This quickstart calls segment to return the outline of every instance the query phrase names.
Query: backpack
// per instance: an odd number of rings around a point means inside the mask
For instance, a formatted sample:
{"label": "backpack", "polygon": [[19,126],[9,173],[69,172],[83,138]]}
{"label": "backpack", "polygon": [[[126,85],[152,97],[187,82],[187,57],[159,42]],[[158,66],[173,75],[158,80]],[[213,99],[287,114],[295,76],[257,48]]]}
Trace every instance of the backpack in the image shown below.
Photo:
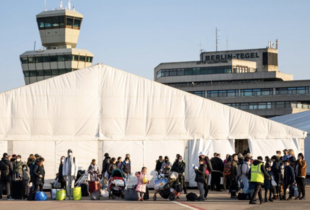
{"label": "backpack", "polygon": [[198,196],[194,193],[191,192],[187,194],[186,197],[187,201],[196,201],[198,198]]}
{"label": "backpack", "polygon": [[224,164],[224,175],[230,175],[231,173],[231,169],[232,163],[230,162],[228,162]]}

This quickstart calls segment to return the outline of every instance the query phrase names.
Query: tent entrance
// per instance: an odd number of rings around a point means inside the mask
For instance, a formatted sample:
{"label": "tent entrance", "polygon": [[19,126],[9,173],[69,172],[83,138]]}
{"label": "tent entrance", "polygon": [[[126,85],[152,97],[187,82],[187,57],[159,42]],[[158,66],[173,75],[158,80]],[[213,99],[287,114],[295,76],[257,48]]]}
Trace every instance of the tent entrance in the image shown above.
{"label": "tent entrance", "polygon": [[249,147],[248,140],[246,139],[236,139],[235,142],[235,152],[237,153],[241,152],[239,153],[244,154],[245,149],[246,150],[249,151]]}

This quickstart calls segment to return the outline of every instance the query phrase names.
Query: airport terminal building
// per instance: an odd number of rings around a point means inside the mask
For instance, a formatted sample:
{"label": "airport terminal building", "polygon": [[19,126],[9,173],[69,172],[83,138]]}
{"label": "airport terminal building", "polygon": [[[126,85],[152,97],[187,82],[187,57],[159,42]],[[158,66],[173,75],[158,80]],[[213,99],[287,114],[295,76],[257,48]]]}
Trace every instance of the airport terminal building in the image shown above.
{"label": "airport terminal building", "polygon": [[278,50],[271,46],[259,49],[201,52],[199,61],[161,63],[155,68],[154,73],[155,81],[207,98],[266,118],[305,111],[310,109],[310,98],[309,92],[310,80],[293,80],[293,75],[283,73],[278,70]]}

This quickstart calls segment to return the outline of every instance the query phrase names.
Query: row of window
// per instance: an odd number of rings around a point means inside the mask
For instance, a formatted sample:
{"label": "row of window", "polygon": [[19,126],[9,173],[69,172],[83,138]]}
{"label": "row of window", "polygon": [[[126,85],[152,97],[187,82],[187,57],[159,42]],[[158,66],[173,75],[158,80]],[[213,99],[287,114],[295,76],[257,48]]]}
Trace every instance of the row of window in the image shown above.
{"label": "row of window", "polygon": [[173,87],[184,86],[206,85],[219,84],[236,83],[250,83],[261,82],[265,82],[262,80],[230,80],[226,81],[222,80],[224,81],[211,81],[195,82],[191,82],[175,83],[167,83],[165,84]]}
{"label": "row of window", "polygon": [[[217,90],[207,91],[207,95],[205,95],[205,91],[197,91],[191,92],[194,94],[203,97],[211,98],[218,97],[227,97],[248,96],[261,96],[274,95],[273,88],[266,88],[262,89],[241,89],[239,93],[239,90]],[[309,92],[309,87],[290,87],[288,88],[276,88],[275,96],[276,95],[284,95],[303,94],[308,94]]]}
{"label": "row of window", "polygon": [[238,109],[245,110],[255,110],[274,109],[295,108],[308,109],[310,109],[310,103],[306,102],[256,102],[252,103],[232,103],[224,104]]}
{"label": "row of window", "polygon": [[25,71],[23,72],[25,77],[29,77],[44,76],[55,76],[67,73],[67,72],[71,72],[76,70],[78,69],[54,69],[52,70],[39,70]]}
{"label": "row of window", "polygon": [[20,59],[22,64],[33,63],[37,63],[52,62],[69,61],[77,61],[88,62],[92,63],[93,57],[88,56],[84,56],[74,55],[69,54],[67,55],[58,55],[48,56],[30,57],[21,57]]}
{"label": "row of window", "polygon": [[49,17],[41,18],[37,18],[37,22],[38,24],[39,30],[43,29],[62,28],[69,28],[80,29],[82,18],[73,17],[69,16],[57,16],[53,17]]}
{"label": "row of window", "polygon": [[226,66],[217,66],[215,67],[211,67],[191,68],[171,69],[164,69],[157,72],[157,79],[163,77],[174,76],[193,75],[197,75],[216,74],[220,74],[239,73],[249,73],[257,71],[255,69],[251,69],[247,67],[243,67],[237,66],[238,67]]}

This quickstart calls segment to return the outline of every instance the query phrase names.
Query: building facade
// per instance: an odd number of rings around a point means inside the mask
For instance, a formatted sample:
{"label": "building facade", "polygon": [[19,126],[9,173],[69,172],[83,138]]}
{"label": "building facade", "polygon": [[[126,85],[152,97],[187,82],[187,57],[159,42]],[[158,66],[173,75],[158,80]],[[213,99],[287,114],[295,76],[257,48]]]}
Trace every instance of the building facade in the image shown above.
{"label": "building facade", "polygon": [[42,45],[46,48],[33,51],[27,51],[20,55],[20,59],[26,85],[63,74],[69,72],[91,66],[93,59],[93,54],[87,50],[83,49],[77,49],[76,47],[83,18],[83,15],[72,9],[62,9],[41,12],[36,17]]}
{"label": "building facade", "polygon": [[278,49],[271,47],[259,49],[235,50],[225,51],[201,52],[199,61],[161,63],[155,68],[154,73],[155,81],[216,101],[266,118],[304,111],[310,109],[310,98],[309,92],[310,80],[293,80],[293,75],[281,73],[278,69]]}

